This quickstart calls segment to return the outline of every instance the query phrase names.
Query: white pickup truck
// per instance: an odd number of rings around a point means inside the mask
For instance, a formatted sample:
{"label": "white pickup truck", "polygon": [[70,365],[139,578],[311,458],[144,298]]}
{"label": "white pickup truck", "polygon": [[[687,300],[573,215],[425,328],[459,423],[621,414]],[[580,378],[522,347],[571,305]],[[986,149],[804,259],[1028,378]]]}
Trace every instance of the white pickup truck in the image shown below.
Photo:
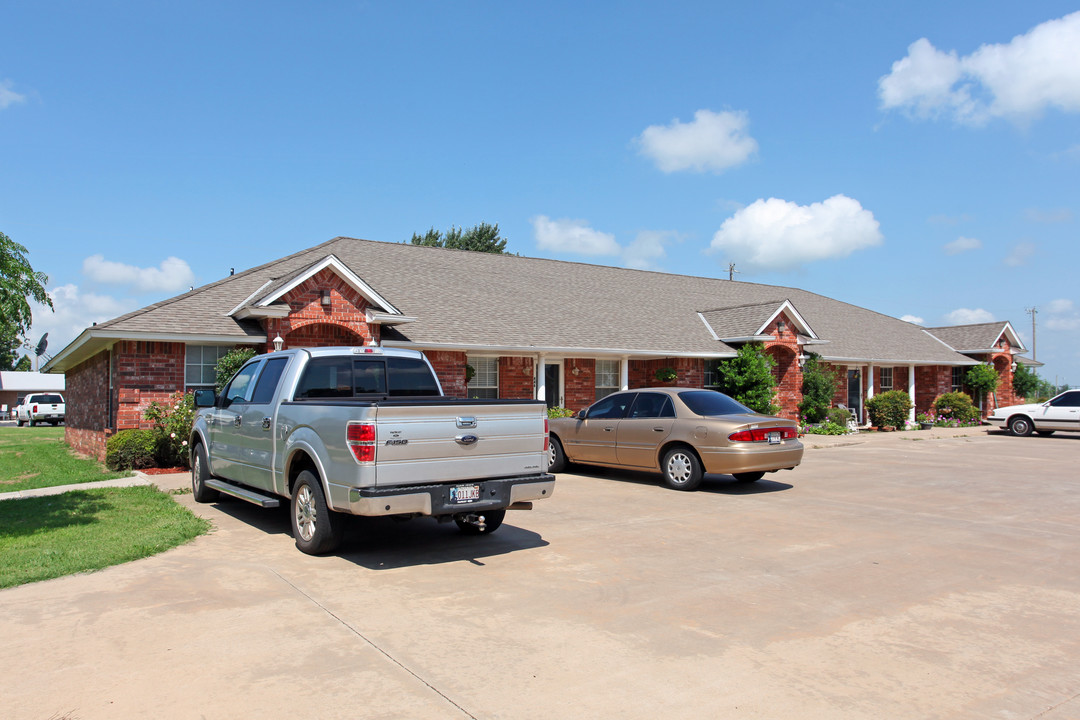
{"label": "white pickup truck", "polygon": [[19,427],[27,423],[32,427],[43,422],[57,425],[65,420],[66,406],[63,395],[53,392],[33,393],[26,395],[23,401],[16,409],[16,420]]}
{"label": "white pickup truck", "polygon": [[507,509],[530,509],[532,501],[551,497],[555,477],[547,473],[547,416],[544,402],[527,400],[477,400],[446,398],[428,360],[418,351],[365,347],[295,348],[254,357],[237,372],[219,396],[206,389],[194,393],[198,411],[189,441],[194,499],[212,503],[221,492],[266,507],[274,507],[287,498],[296,547],[308,554],[331,552],[341,543],[345,515],[433,516],[440,521],[454,520],[465,533],[491,533],[500,526]]}

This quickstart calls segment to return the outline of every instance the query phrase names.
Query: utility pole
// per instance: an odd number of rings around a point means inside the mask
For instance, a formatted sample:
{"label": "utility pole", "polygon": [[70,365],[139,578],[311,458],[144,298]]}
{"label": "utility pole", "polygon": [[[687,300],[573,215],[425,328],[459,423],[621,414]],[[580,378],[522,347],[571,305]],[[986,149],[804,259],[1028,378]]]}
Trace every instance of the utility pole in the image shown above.
{"label": "utility pole", "polygon": [[735,273],[740,272],[735,269],[735,263],[731,262],[733,263],[729,263],[729,281],[733,281],[733,277]]}
{"label": "utility pole", "polygon": [[1038,312],[1037,307],[1026,308],[1025,312],[1031,315],[1032,325],[1032,360],[1037,360],[1036,345],[1036,316]]}

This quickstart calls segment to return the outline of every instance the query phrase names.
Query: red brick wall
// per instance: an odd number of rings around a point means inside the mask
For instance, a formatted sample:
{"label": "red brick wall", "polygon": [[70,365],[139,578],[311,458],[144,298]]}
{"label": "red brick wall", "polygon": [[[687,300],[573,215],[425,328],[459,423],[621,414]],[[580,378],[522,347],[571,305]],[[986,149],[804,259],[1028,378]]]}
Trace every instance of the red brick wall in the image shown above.
{"label": "red brick wall", "polygon": [[449,397],[457,397],[462,398],[467,397],[466,369],[467,361],[467,355],[463,352],[439,351],[429,351],[424,353],[431,363],[442,386],[444,394]]}
{"label": "red brick wall", "polygon": [[118,390],[116,418],[116,430],[153,427],[143,417],[144,412],[151,402],[167,402],[171,393],[184,390],[185,345],[181,343],[120,341],[113,348],[115,371],[114,384]]}
{"label": "red brick wall", "polygon": [[534,358],[507,356],[499,357],[499,398],[514,399],[531,399],[535,396],[534,389]]}
{"label": "red brick wall", "polygon": [[[692,388],[704,388],[704,378],[705,360],[696,358],[663,358],[647,361],[631,360],[628,373],[630,388],[656,387],[669,386]],[[657,380],[656,375],[657,370],[671,368],[675,369],[677,376],[675,382],[664,382]]]}
{"label": "red brick wall", "polygon": [[[781,407],[778,416],[793,419],[798,418],[798,404],[801,399],[802,372],[797,359],[800,352],[797,334],[791,321],[785,314],[780,314],[767,329],[767,333],[773,335],[775,339],[765,343],[764,351],[771,356],[775,363],[773,373],[777,382],[775,403]],[[780,322],[784,323],[784,329],[779,328]]]}
{"label": "red brick wall", "polygon": [[[283,347],[325,346],[340,344],[350,345],[371,344],[373,339],[377,343],[380,337],[380,325],[370,325],[366,322],[365,311],[368,306],[366,299],[352,288],[332,270],[324,269],[285,295],[283,299],[290,307],[290,315],[285,318],[273,318],[267,321],[267,351],[272,350],[272,340],[279,334],[285,342]],[[330,305],[323,305],[321,301],[323,290],[330,290]]]}
{"label": "red brick wall", "polygon": [[66,403],[65,430],[65,441],[76,452],[104,460],[105,442],[109,432],[107,425],[109,414],[109,351],[103,351],[65,373],[66,390],[64,394]]}
{"label": "red brick wall", "polygon": [[596,400],[595,379],[595,359],[587,358],[569,358],[564,361],[564,388],[563,405],[572,411],[576,412],[591,405]]}
{"label": "red brick wall", "polygon": [[952,391],[952,366],[920,366],[915,368],[916,388],[916,398],[915,403],[917,412],[928,412],[937,396]]}

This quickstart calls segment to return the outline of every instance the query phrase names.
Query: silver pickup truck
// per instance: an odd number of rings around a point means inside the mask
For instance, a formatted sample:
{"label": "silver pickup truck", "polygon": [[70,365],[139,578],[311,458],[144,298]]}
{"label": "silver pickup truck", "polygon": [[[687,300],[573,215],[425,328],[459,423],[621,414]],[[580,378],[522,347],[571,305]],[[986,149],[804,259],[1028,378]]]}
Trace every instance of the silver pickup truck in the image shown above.
{"label": "silver pickup truck", "polygon": [[454,520],[465,533],[489,533],[500,527],[507,509],[531,509],[531,501],[551,497],[555,477],[547,473],[547,412],[543,402],[523,400],[476,400],[446,398],[428,361],[420,352],[366,346],[292,349],[254,357],[235,374],[219,396],[206,389],[194,393],[198,411],[189,440],[194,500],[212,503],[221,492],[266,507],[278,507],[281,498],[290,500],[293,535],[298,549],[311,555],[333,551],[342,541],[344,515],[432,516],[441,521]]}

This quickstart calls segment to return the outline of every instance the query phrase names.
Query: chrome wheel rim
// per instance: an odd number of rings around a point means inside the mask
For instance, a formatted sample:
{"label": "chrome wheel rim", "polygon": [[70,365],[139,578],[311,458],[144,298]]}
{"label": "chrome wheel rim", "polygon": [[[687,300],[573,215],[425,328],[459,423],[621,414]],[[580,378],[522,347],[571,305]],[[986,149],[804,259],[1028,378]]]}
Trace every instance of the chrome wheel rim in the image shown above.
{"label": "chrome wheel rim", "polygon": [[549,469],[556,461],[556,455],[554,443],[550,443],[548,451],[548,459]]}
{"label": "chrome wheel rim", "polygon": [[297,493],[295,505],[295,520],[298,534],[305,541],[310,541],[315,532],[316,522],[316,511],[313,494],[309,486],[303,485]]}
{"label": "chrome wheel rim", "polygon": [[692,468],[690,459],[685,453],[675,453],[669,457],[666,468],[669,479],[676,484],[683,484],[689,481],[692,473]]}
{"label": "chrome wheel rim", "polygon": [[201,474],[201,461],[197,454],[192,465],[192,488],[193,492],[198,492],[200,487],[199,478]]}

